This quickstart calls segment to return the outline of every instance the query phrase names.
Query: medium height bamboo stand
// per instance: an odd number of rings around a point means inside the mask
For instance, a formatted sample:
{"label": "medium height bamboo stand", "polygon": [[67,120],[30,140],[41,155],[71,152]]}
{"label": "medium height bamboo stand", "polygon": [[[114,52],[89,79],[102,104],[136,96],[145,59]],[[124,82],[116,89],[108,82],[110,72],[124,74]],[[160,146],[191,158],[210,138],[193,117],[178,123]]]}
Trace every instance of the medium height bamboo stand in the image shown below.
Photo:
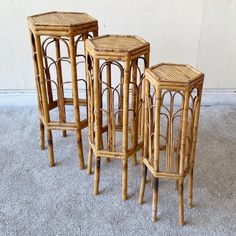
{"label": "medium height bamboo stand", "polygon": [[[142,139],[143,131],[138,129],[140,117],[143,117],[141,112],[144,108],[143,103],[143,92],[142,88],[143,76],[142,72],[149,64],[149,43],[140,38],[135,36],[113,35],[107,35],[86,40],[87,62],[88,105],[89,115],[89,137],[90,143],[88,173],[91,173],[92,153],[95,155],[95,170],[94,193],[96,196],[99,192],[100,168],[100,157],[110,158],[114,158],[122,160],[122,199],[126,201],[127,197],[128,157],[133,156],[133,164],[137,163],[136,153],[143,145]],[[118,132],[121,132],[122,141],[122,145],[118,145],[117,140]]]}
{"label": "medium height bamboo stand", "polygon": [[[52,136],[52,130],[62,130],[64,136],[66,136],[66,130],[71,130],[76,131],[80,168],[84,170],[84,162],[82,140],[81,130],[88,125],[87,118],[81,121],[80,112],[80,106],[87,106],[85,71],[85,66],[82,70],[78,69],[78,65],[85,63],[84,40],[91,37],[97,36],[98,32],[98,21],[84,13],[60,12],[50,12],[42,14],[28,17],[28,21],[32,46],[35,75],[38,99],[38,106],[40,117],[40,147],[44,150],[44,130],[46,127],[48,143],[50,166],[54,166],[54,156]],[[74,105],[75,122],[67,122],[65,105]],[[58,120],[52,120],[49,112],[57,107],[59,116]],[[68,91],[72,90],[72,97],[65,97],[64,88],[69,85]],[[80,88],[84,85],[84,97],[80,98],[78,92],[78,87]],[[64,76],[66,73],[68,76]]]}
{"label": "medium height bamboo stand", "polygon": [[188,188],[188,197],[189,207],[192,207],[193,175],[198,127],[201,98],[204,76],[205,75],[188,65],[164,64],[160,64],[146,70],[145,75],[145,109],[144,150],[142,170],[143,171],[139,199],[139,203],[142,204],[143,200],[146,181],[147,169],[150,171],[153,177],[153,197],[152,218],[153,222],[157,220],[158,189],[159,182],[159,178],[167,178],[176,180],[176,184],[178,192],[179,218],[179,222],[182,226],[184,223],[183,191],[184,179],[188,174],[189,179]]}

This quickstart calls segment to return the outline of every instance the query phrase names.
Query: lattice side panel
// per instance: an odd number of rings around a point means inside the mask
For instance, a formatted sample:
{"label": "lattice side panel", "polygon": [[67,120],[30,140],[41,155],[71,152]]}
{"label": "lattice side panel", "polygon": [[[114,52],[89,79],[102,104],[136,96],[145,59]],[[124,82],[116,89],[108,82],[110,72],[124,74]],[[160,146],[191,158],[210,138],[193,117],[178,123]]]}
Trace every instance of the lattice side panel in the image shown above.
{"label": "lattice side panel", "polygon": [[181,139],[182,119],[183,111],[184,97],[182,92],[180,91],[163,90],[161,96],[161,100],[160,123],[160,138],[161,142],[160,147],[161,152],[160,159],[160,171],[164,171],[170,173],[179,173],[179,163],[180,143]]}
{"label": "lattice side panel", "polygon": [[[42,43],[43,53],[44,69],[47,88],[47,98],[50,111],[51,110],[58,106],[58,115],[54,111],[51,115],[52,119],[57,121],[64,122],[66,121],[65,105],[64,94],[64,88],[63,79],[65,71],[68,72],[70,67],[68,39],[63,37],[45,37]],[[65,70],[65,65],[67,69]]]}
{"label": "lattice side panel", "polygon": [[[69,39],[65,37],[44,37],[42,44],[44,60],[44,68],[47,87],[47,94],[49,106],[52,110],[55,106],[58,106],[59,114],[59,120],[66,121],[66,114],[65,105],[73,105],[72,94],[71,66],[70,58],[69,45]],[[87,84],[86,79],[85,60],[84,41],[86,38],[93,37],[89,34],[84,35],[79,35],[75,37],[75,42],[74,42],[76,53],[77,79],[79,99],[80,101],[80,113],[85,119],[88,115],[87,106]],[[69,111],[73,113],[73,107]],[[69,116],[74,118],[74,115]]]}
{"label": "lattice side panel", "polygon": [[121,140],[122,135],[118,134],[117,131],[122,131],[122,121],[123,109],[122,105],[123,101],[122,97],[123,95],[123,83],[124,71],[123,66],[121,63],[114,61],[105,61],[101,63],[99,76],[100,82],[100,92],[102,96],[102,108],[101,106],[102,118],[103,134],[103,149],[111,151],[117,151],[121,145],[121,143],[116,142]]}

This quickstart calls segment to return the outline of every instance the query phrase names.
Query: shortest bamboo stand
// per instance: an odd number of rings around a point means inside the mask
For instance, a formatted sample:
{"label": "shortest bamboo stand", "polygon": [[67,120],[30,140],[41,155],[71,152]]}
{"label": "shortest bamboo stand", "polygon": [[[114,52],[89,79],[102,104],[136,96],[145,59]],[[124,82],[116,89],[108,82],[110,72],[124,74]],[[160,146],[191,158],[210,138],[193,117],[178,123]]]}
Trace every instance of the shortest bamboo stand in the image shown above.
{"label": "shortest bamboo stand", "polygon": [[[76,132],[80,168],[84,170],[84,161],[81,130],[87,126],[87,116],[83,121],[80,116],[80,106],[87,106],[85,60],[84,43],[85,39],[98,35],[98,21],[84,13],[66,12],[49,12],[28,17],[28,21],[32,47],[35,76],[38,100],[38,106],[40,117],[40,147],[44,150],[44,131],[46,127],[48,144],[50,166],[54,166],[54,155],[52,135],[52,130],[62,130],[63,136],[66,136],[66,131],[71,130]],[[66,121],[66,105],[73,105],[74,109],[74,121]],[[51,119],[50,111],[57,108],[58,114],[58,118]],[[79,97],[78,89],[83,85],[85,96]],[[72,92],[71,96],[65,97],[64,91],[65,87]],[[82,63],[82,67],[78,68]]]}
{"label": "shortest bamboo stand", "polygon": [[197,137],[200,107],[204,74],[187,65],[167,64],[159,64],[146,70],[145,75],[145,101],[144,150],[142,168],[142,178],[139,199],[139,203],[142,204],[144,195],[146,181],[147,169],[150,171],[153,177],[153,195],[152,220],[157,222],[157,212],[158,194],[159,178],[166,178],[176,180],[176,187],[178,192],[179,222],[182,226],[184,223],[184,215],[183,196],[184,178],[188,175],[188,206],[192,208],[193,174]]}
{"label": "shortest bamboo stand", "polygon": [[99,192],[100,166],[100,158],[103,157],[108,159],[113,158],[122,160],[122,199],[127,200],[128,157],[133,156],[133,164],[137,164],[136,152],[143,147],[142,136],[142,130],[138,131],[139,118],[142,117],[141,112],[144,107],[142,102],[143,94],[142,86],[143,82],[143,70],[148,67],[149,59],[149,43],[136,36],[114,35],[107,35],[86,40],[87,64],[88,103],[89,117],[89,138],[90,146],[88,162],[88,172],[91,173],[92,153],[95,155],[95,170],[94,193],[96,196]]}

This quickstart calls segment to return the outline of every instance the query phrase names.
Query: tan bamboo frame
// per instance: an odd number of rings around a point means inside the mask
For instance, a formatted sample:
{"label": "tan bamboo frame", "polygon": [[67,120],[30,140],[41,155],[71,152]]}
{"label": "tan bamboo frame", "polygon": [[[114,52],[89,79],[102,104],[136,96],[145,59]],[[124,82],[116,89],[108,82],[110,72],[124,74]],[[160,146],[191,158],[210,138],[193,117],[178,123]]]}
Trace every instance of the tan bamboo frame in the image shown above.
{"label": "tan bamboo frame", "polygon": [[[31,40],[34,66],[38,101],[38,108],[40,116],[40,145],[41,149],[44,149],[44,128],[47,132],[47,135],[50,167],[55,166],[52,136],[52,130],[62,130],[63,136],[66,136],[66,130],[71,130],[76,132],[80,169],[85,169],[84,160],[81,130],[87,126],[88,122],[87,118],[83,120],[80,119],[80,106],[87,106],[87,99],[79,99],[78,92],[78,81],[84,81],[87,88],[85,79],[78,78],[77,73],[77,57],[79,56],[84,57],[84,64],[85,62],[85,51],[83,55],[77,55],[76,51],[79,43],[90,37],[96,37],[98,34],[98,21],[84,13],[66,12],[49,12],[28,17],[28,22]],[[62,64],[63,60],[69,62],[71,66],[72,98],[64,98],[64,85],[62,73]],[[75,122],[66,122],[66,105],[74,105]],[[48,56],[47,48],[50,43],[55,43],[55,59],[53,59]],[[50,119],[50,111],[58,107],[59,117],[59,121],[54,121]],[[56,66],[56,81],[51,79],[50,70],[50,62]],[[52,82],[57,86],[57,99],[53,99]],[[67,51],[67,55],[61,55],[60,44],[66,45]]]}
{"label": "tan bamboo frame", "polygon": [[[139,198],[139,203],[142,204],[144,195],[146,181],[147,169],[150,171],[154,179],[153,188],[152,221],[157,221],[158,186],[159,178],[167,178],[176,180],[178,195],[179,217],[179,224],[184,225],[183,186],[184,179],[187,175],[189,177],[188,192],[188,206],[192,208],[193,174],[197,136],[202,90],[204,76],[205,75],[188,65],[168,64],[159,64],[146,70],[145,75],[145,90],[144,145],[144,150],[142,168],[142,177]],[[165,160],[165,167],[161,166],[162,160]],[[177,124],[180,131],[174,131]],[[164,150],[166,156],[160,156]],[[164,139],[164,146],[161,142],[161,139]],[[176,100],[178,95],[180,101]],[[168,104],[166,100],[169,96]],[[175,121],[179,117],[179,122]],[[175,133],[177,137],[175,142]],[[163,116],[166,120],[162,120]]]}
{"label": "tan bamboo frame", "polygon": [[[89,137],[90,143],[89,158],[88,173],[91,173],[92,161],[92,152],[95,156],[94,194],[97,195],[99,192],[100,168],[100,157],[122,159],[122,200],[126,200],[128,195],[127,193],[128,185],[128,157],[133,156],[133,165],[137,164],[136,152],[142,148],[143,143],[142,139],[138,137],[139,113],[142,108],[142,88],[143,76],[137,63],[141,56],[144,61],[144,68],[149,66],[149,43],[136,36],[107,35],[87,40],[86,39],[87,74],[88,96],[89,124]],[[120,83],[116,87],[112,85],[112,75],[111,66],[115,66],[120,69]],[[116,139],[116,132],[122,132],[122,149],[118,151]],[[118,111],[115,113],[114,100],[115,93],[118,93]],[[107,135],[107,147],[105,147],[101,137],[106,133]],[[108,92],[106,97],[107,105],[106,109],[104,108],[103,99],[104,92]],[[102,80],[102,72],[106,66],[106,81]],[[104,124],[105,116],[108,121]],[[133,137],[129,140],[129,133]],[[131,125],[129,125],[129,117],[131,120]],[[131,147],[128,146],[130,140]],[[129,115],[132,111],[133,115]],[[128,100],[131,96],[131,101]],[[139,76],[137,74],[139,71]],[[137,78],[139,77],[139,82]]]}

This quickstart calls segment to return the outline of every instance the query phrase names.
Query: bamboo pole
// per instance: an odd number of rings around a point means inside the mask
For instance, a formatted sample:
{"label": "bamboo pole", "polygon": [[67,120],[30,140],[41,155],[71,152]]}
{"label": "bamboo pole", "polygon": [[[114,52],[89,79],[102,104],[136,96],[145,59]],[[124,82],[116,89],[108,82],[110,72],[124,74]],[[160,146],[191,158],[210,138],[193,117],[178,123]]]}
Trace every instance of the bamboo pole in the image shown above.
{"label": "bamboo pole", "polygon": [[[144,68],[145,66],[144,70],[145,70],[149,67],[150,57],[150,51],[148,51],[148,52],[144,54],[144,59],[145,63]],[[140,118],[140,122],[137,122],[139,123],[141,122],[142,123],[143,122],[144,123],[145,118],[144,116],[142,121],[141,116],[139,116]],[[142,133],[143,132],[144,135],[144,124],[143,126],[143,130],[141,133],[140,132],[141,138],[143,141],[144,137],[142,137]],[[145,108],[144,106],[144,110],[141,111],[142,114],[142,111],[145,115]],[[143,157],[143,149],[142,149],[141,153],[142,152],[141,156]],[[145,96],[145,92],[144,90],[144,95],[143,99],[146,99],[144,98]],[[139,126],[140,126],[140,128],[142,127],[141,123]],[[150,87],[149,89],[149,94],[150,92]]]}
{"label": "bamboo pole", "polygon": [[[181,141],[180,160],[179,174],[184,174],[184,167],[186,144],[187,137],[188,119],[188,115],[189,101],[189,97],[190,93],[188,88],[185,92],[184,97],[183,119],[183,125],[181,137]],[[183,196],[183,179],[180,179],[178,185],[178,198],[179,216],[179,221],[180,225],[184,225],[184,215]]]}
{"label": "bamboo pole", "polygon": [[[181,112],[180,117],[180,125],[178,137],[178,144],[177,151],[176,166],[176,172],[179,173],[179,169],[180,165],[179,166],[180,158],[180,153],[179,153],[181,142],[181,136],[183,124],[183,112]],[[182,110],[184,107],[184,97],[182,97],[181,108]],[[179,188],[178,181],[177,179],[175,184],[176,186],[176,190],[179,191]]]}
{"label": "bamboo pole", "polygon": [[[141,111],[141,125],[140,123],[141,129],[141,138],[143,141],[144,135],[144,107],[142,104]],[[145,61],[144,68],[144,72],[145,70],[145,69],[149,67],[150,54],[149,50],[144,56]],[[144,94],[144,90],[141,85],[141,100],[143,100],[145,95]]]}
{"label": "bamboo pole", "polygon": [[192,168],[189,173],[188,189],[188,207],[191,208],[193,207],[192,203],[193,193],[193,173],[194,169]]}
{"label": "bamboo pole", "polygon": [[128,121],[129,111],[128,113],[129,105],[129,90],[130,70],[130,62],[128,59],[125,63],[124,69],[124,73],[123,92],[123,134],[122,149],[123,153],[122,168],[122,199],[123,201],[127,199],[127,190],[128,182],[127,184],[128,172],[128,162],[127,158],[128,144]]}
{"label": "bamboo pole", "polygon": [[195,113],[193,129],[192,147],[190,157],[190,170],[189,174],[188,191],[188,207],[191,208],[192,208],[193,189],[193,176],[195,160],[196,147],[198,131],[198,127],[200,112],[200,106],[201,102],[202,90],[203,85],[201,83],[199,86],[198,99],[197,99],[198,101]]}
{"label": "bamboo pole", "polygon": [[[56,66],[57,73],[58,91],[58,102],[59,120],[61,122],[66,122],[66,114],[65,110],[64,93],[63,83],[62,72],[62,68],[60,59],[61,57],[60,47],[60,43],[58,38],[55,38],[56,59],[57,63]],[[63,137],[66,137],[66,130],[63,130],[62,133]]]}
{"label": "bamboo pole", "polygon": [[143,204],[144,195],[145,189],[147,172],[147,168],[143,161],[144,157],[146,160],[148,157],[148,135],[149,137],[147,122],[149,118],[148,117],[149,111],[148,102],[150,91],[150,85],[148,81],[149,80],[144,79],[144,86],[145,96],[144,105],[145,109],[144,120],[144,135],[143,154],[141,159],[141,163],[142,177],[140,189],[139,196],[139,204]]}
{"label": "bamboo pole", "polygon": [[[91,90],[91,86],[93,85],[89,84],[88,73],[88,69],[85,70],[86,75],[87,87],[87,99],[86,103],[87,107],[88,125],[89,135],[91,142],[93,139],[93,121],[93,117],[91,103],[92,105],[93,101],[89,101],[89,94]],[[92,171],[93,152],[92,148],[89,144],[88,162],[87,167],[87,174],[90,175]],[[88,61],[88,55],[85,44],[84,42],[84,50],[86,53],[86,58],[85,67],[88,68],[87,59]],[[91,33],[93,33],[93,37],[97,37],[98,35],[98,28]]]}
{"label": "bamboo pole", "polygon": [[84,158],[83,153],[82,138],[80,122],[80,115],[78,97],[78,91],[77,80],[76,61],[76,55],[75,50],[74,37],[70,35],[69,42],[70,56],[71,66],[72,86],[72,93],[74,106],[75,120],[77,128],[76,131],[77,144],[78,148],[79,161],[80,165],[80,169],[84,169]]}
{"label": "bamboo pole", "polygon": [[[36,48],[34,35],[33,34],[31,30],[29,30],[29,32],[31,40],[31,45],[32,51],[33,61],[35,76],[37,93],[38,109],[40,115],[43,114],[42,105],[42,101],[41,97],[42,97],[40,86],[40,83],[38,79],[39,73],[38,65],[37,60]],[[45,149],[45,130],[43,122],[39,117],[40,127],[40,149],[43,150]]]}
{"label": "bamboo pole", "polygon": [[[111,86],[111,64],[109,61],[108,64],[106,66],[106,72],[107,86],[107,117],[108,127],[107,138],[108,148],[111,152],[113,150],[112,143],[113,143],[112,140],[113,136],[112,133],[111,120],[115,118],[110,115],[112,115],[111,112],[112,107],[111,102],[112,95]],[[106,158],[107,162],[110,162],[110,158]]]}
{"label": "bamboo pole", "polygon": [[[154,171],[157,172],[159,171],[159,167],[160,145],[160,119],[161,101],[161,89],[157,88],[156,89],[156,100],[155,105],[156,103],[155,112],[155,120],[154,139],[154,163],[153,161],[154,167]],[[152,221],[155,222],[157,221],[157,212],[158,194],[158,190],[159,180],[158,178],[154,178],[153,195],[152,215]]]}
{"label": "bamboo pole", "polygon": [[87,107],[88,129],[89,139],[88,137],[89,145],[88,161],[87,168],[87,174],[90,175],[92,171],[92,167],[93,151],[90,142],[94,141],[93,140],[94,133],[93,126],[93,117],[94,115],[92,111],[93,98],[92,95],[93,94],[91,81],[90,74],[90,70],[92,69],[88,62],[89,58],[88,52],[87,52],[85,44],[84,43],[84,47],[86,58],[85,65],[86,69],[85,71],[86,75],[87,87],[86,91],[87,93]]}
{"label": "bamboo pole", "polygon": [[[97,152],[99,149],[100,151],[101,145],[102,133],[101,114],[101,109],[100,111],[101,105],[101,100],[99,99],[94,99],[95,113],[95,130],[96,128],[95,136],[95,144]],[[99,74],[99,61],[98,59],[94,59],[94,97],[96,98],[100,98],[101,94],[100,93]],[[97,195],[99,192],[100,171],[100,157],[96,155],[95,156],[95,166],[94,185],[94,195]]]}
{"label": "bamboo pole", "polygon": [[44,150],[45,148],[45,134],[44,129],[45,131],[44,126],[44,125],[42,121],[41,120],[40,118],[40,146],[41,150]]}
{"label": "bamboo pole", "polygon": [[[42,49],[41,45],[40,36],[39,35],[35,35],[35,41],[36,45],[37,57],[39,73],[41,89],[42,93],[43,107],[44,115],[46,123],[50,122],[48,105],[46,90],[46,86],[45,81],[43,63],[42,58]],[[52,137],[52,131],[49,129],[47,129],[48,148],[49,150],[49,158],[50,166],[52,167],[55,165],[54,160],[53,144]]]}
{"label": "bamboo pole", "polygon": [[[131,99],[132,107],[132,112],[133,110],[132,119],[132,127],[131,131],[132,145],[134,147],[136,147],[138,142],[138,135],[137,131],[138,125],[138,117],[136,113],[138,112],[137,92],[136,83],[137,85],[137,59],[132,61],[132,101]],[[137,159],[137,154],[138,153],[134,152],[132,161],[134,166],[138,164]]]}
{"label": "bamboo pole", "polygon": [[87,173],[89,176],[92,172],[92,160],[93,152],[91,147],[89,144],[88,162],[87,167]]}

